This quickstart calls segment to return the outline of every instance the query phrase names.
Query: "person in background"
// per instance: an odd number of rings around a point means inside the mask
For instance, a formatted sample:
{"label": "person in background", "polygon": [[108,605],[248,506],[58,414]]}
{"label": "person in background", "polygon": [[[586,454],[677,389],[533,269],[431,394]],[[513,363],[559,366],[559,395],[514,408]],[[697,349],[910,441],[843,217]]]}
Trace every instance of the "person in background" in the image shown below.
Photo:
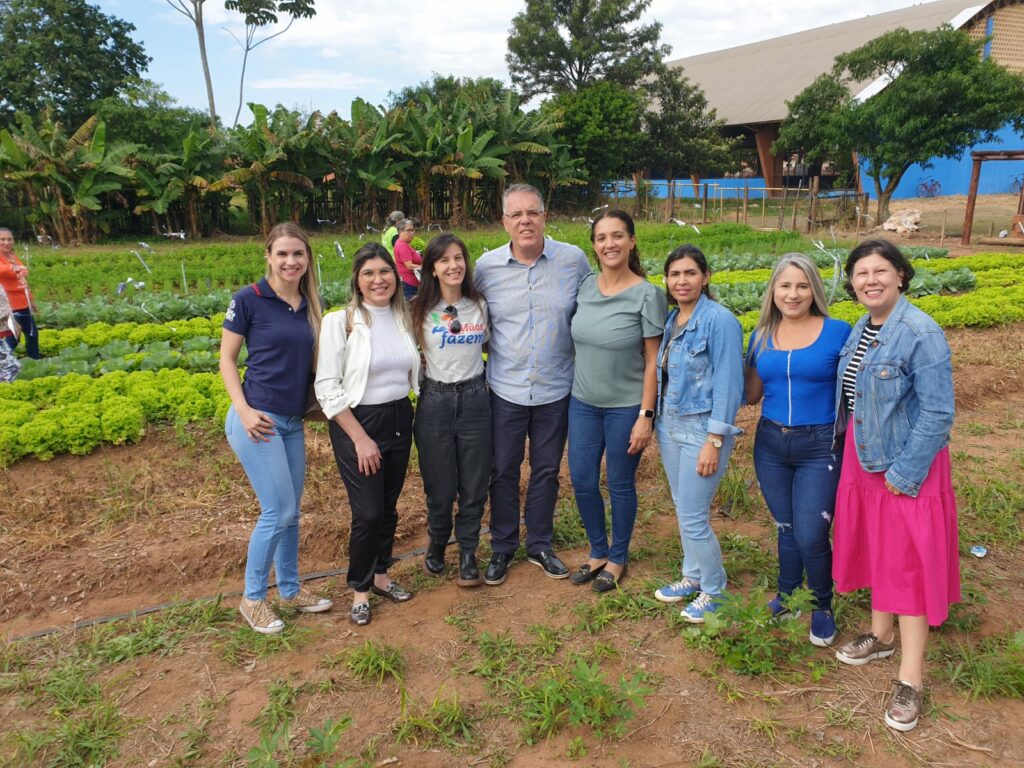
{"label": "person in background", "polygon": [[857,666],[895,654],[894,614],[899,616],[901,658],[899,675],[884,714],[885,724],[898,731],[909,731],[917,725],[922,709],[924,665],[929,626],[938,626],[948,617],[949,605],[961,600],[956,501],[952,484],[948,443],[955,415],[951,352],[941,327],[904,297],[915,269],[897,247],[885,240],[866,240],[853,249],[846,263],[847,291],[869,311],[856,324],[838,359],[840,376],[835,391],[838,434],[845,430],[845,455],[836,498],[833,575],[839,592],[871,589],[871,631],[859,635],[835,652],[839,662]]}
{"label": "person in background", "polygon": [[[37,359],[41,357],[39,350],[38,331],[33,314],[33,299],[27,282],[28,270],[14,252],[15,240],[12,229],[0,226],[0,286],[6,293],[12,309],[13,317],[25,338],[25,353],[27,357]],[[20,335],[12,333],[3,340],[12,351],[17,347],[20,339]]]}
{"label": "person in background", "polygon": [[386,222],[386,227],[381,236],[381,242],[387,251],[390,257],[394,258],[394,245],[399,233],[398,224],[407,217],[402,211],[394,210],[388,216]]}
{"label": "person in background", "polygon": [[[333,602],[301,588],[298,573],[300,507],[304,484],[305,458],[303,415],[316,356],[322,312],[308,237],[295,223],[287,222],[275,226],[268,235],[265,252],[266,274],[260,281],[235,293],[225,315],[220,351],[220,372],[232,404],[224,424],[228,442],[241,463],[260,503],[261,514],[250,538],[245,570],[245,589],[239,612],[254,631],[263,634],[276,634],[285,627],[267,600],[269,573],[273,563],[282,604],[303,612],[322,612],[330,609]],[[243,341],[248,351],[244,384],[239,378],[238,357]]]}
{"label": "person in background", "polygon": [[348,585],[354,591],[350,620],[360,627],[371,622],[369,599],[370,592],[400,604],[413,596],[389,576],[398,519],[397,503],[405,481],[412,444],[413,410],[408,393],[419,390],[420,357],[409,325],[408,308],[400,291],[394,261],[381,244],[369,243],[359,248],[353,260],[350,303],[346,309],[324,317],[315,382],[316,395],[329,422],[329,432],[339,472],[347,490],[352,518],[350,531]]}
{"label": "person in background", "polygon": [[520,539],[520,471],[528,438],[530,445],[530,478],[522,514],[527,529],[526,546],[528,560],[553,579],[567,578],[569,571],[553,551],[553,522],[560,466],[566,440],[568,403],[573,377],[574,353],[570,327],[580,280],[591,271],[584,252],[576,246],[545,238],[544,200],[536,188],[522,183],[507,187],[503,196],[503,222],[511,242],[479,257],[475,272],[476,287],[487,302],[492,327],[486,378],[491,389],[492,432],[494,436],[493,467],[490,485],[492,557],[485,573],[485,584],[503,584]]}
{"label": "person in background", "polygon": [[489,338],[487,307],[474,288],[468,250],[462,240],[447,232],[432,239],[425,249],[419,292],[412,306],[412,325],[425,360],[426,371],[417,405],[414,431],[427,506],[429,543],[423,561],[425,571],[433,576],[443,574],[445,550],[453,528],[452,511],[457,499],[459,512],[453,521],[459,548],[458,586],[477,586],[483,582],[476,558],[492,460],[491,408],[485,379],[482,353]]}
{"label": "person in background", "polygon": [[839,355],[851,331],[847,323],[829,317],[824,287],[814,262],[803,254],[791,253],[781,256],[768,283],[759,319],[749,343],[746,373],[746,401],[752,405],[764,400],[754,443],[754,463],[759,485],[777,528],[779,570],[777,595],[768,603],[772,617],[795,616],[785,603],[789,595],[806,581],[815,598],[809,636],[810,642],[821,647],[831,645],[837,632],[831,610],[833,588],[830,531],[842,454],[833,447],[835,414],[834,401]]}
{"label": "person in background", "polygon": [[[606,208],[591,224],[591,239],[601,272],[585,276],[580,284],[571,328],[575,349],[574,377],[568,415],[568,462],[578,510],[590,543],[589,559],[569,576],[578,585],[593,581],[592,590],[603,593],[616,588],[626,568],[631,537],[637,513],[636,474],[642,452],[652,440],[657,390],[657,353],[664,329],[667,309],[664,292],[647,281],[637,249],[634,222],[625,211]],[[605,504],[600,491],[602,455],[605,459],[608,489],[611,505],[611,547],[605,520]]]}
{"label": "person in background", "polygon": [[681,612],[682,618],[692,623],[704,623],[706,614],[718,609],[727,583],[720,547],[710,522],[711,504],[726,468],[736,437],[741,431],[734,422],[743,394],[742,330],[737,319],[711,297],[709,286],[710,272],[705,255],[693,245],[683,245],[670,252],[664,267],[666,293],[677,308],[669,313],[658,357],[662,378],[658,409],[657,440],[676,510],[683,550],[682,579],[655,590],[656,600],[673,603],[693,598]]}
{"label": "person in background", "polygon": [[[9,382],[14,380],[20,370],[20,363],[7,343],[0,343],[0,382]],[[10,327],[13,321],[11,307],[5,290],[0,287],[0,339],[4,339],[4,334],[14,335],[15,331]]]}
{"label": "person in background", "polygon": [[394,257],[399,276],[402,284],[403,296],[407,301],[411,301],[416,294],[419,282],[414,270],[419,269],[422,263],[422,256],[410,246],[416,231],[415,223],[409,219],[403,219],[398,225],[398,237],[394,243]]}

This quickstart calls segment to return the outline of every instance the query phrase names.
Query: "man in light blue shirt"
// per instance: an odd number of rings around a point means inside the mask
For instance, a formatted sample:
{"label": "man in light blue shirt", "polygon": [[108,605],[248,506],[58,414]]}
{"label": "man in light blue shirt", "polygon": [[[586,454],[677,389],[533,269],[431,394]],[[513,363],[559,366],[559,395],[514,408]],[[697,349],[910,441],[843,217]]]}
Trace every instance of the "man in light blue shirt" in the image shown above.
{"label": "man in light blue shirt", "polygon": [[484,578],[489,585],[504,583],[507,567],[519,545],[520,495],[520,470],[528,437],[530,444],[530,479],[522,515],[527,529],[526,544],[528,559],[552,578],[567,578],[568,570],[552,550],[554,507],[557,499],[559,470],[566,440],[568,401],[573,379],[574,351],[570,328],[579,283],[591,270],[585,255],[579,247],[544,238],[545,214],[542,196],[532,185],[510,185],[503,197],[503,222],[511,242],[480,257],[474,269],[475,284],[487,301],[491,325],[487,378],[490,385],[494,450],[492,476],[490,485],[492,557]]}

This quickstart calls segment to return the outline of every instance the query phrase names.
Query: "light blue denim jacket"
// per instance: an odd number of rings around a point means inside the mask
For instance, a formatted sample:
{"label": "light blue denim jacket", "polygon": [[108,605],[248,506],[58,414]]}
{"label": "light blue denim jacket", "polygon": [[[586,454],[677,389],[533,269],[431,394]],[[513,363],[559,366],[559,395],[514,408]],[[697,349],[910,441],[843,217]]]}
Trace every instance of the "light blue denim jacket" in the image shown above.
{"label": "light blue denim jacket", "polygon": [[[868,347],[857,374],[853,425],[857,456],[861,466],[867,472],[885,472],[885,479],[907,496],[916,497],[937,453],[947,444],[954,417],[954,396],[950,349],[942,329],[925,313],[901,296],[873,343]],[[837,435],[845,431],[848,415],[842,398],[842,374],[854,353],[869,317],[865,315],[855,325],[840,355],[838,380],[836,389]]]}
{"label": "light blue denim jacket", "polygon": [[660,418],[708,413],[708,433],[726,436],[743,433],[734,423],[743,394],[742,330],[738,321],[727,309],[701,294],[686,328],[676,340],[672,340],[678,308],[669,313],[658,355],[659,367],[668,346],[668,385],[659,390],[658,410]]}

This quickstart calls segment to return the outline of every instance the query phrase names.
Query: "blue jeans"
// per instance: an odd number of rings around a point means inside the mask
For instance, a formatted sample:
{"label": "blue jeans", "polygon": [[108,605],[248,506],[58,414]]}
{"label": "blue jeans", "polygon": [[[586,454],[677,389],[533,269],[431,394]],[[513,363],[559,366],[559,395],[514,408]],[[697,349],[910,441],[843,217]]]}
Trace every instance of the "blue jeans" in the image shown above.
{"label": "blue jeans", "polygon": [[454,520],[456,538],[462,552],[475,552],[478,546],[492,463],[492,438],[490,400],[483,374],[474,379],[453,383],[438,382],[428,378],[422,383],[415,416],[414,431],[422,480],[426,497],[428,532],[431,543],[446,545],[453,529],[452,508],[458,500],[458,512]]}
{"label": "blue jeans", "polygon": [[832,553],[829,537],[842,456],[833,452],[833,424],[790,427],[763,418],[759,421],[754,447],[754,465],[760,488],[777,526],[779,570],[778,590],[781,595],[788,595],[803,584],[805,572],[808,588],[814,593],[818,610],[830,610],[833,591],[832,570]]}
{"label": "blue jeans", "polygon": [[[41,358],[39,347],[39,332],[30,308],[13,311],[12,315],[20,327],[25,339],[26,356],[35,359]],[[12,351],[16,349],[19,341],[18,337],[12,336],[4,340]]]}
{"label": "blue jeans", "polygon": [[710,523],[710,508],[719,484],[725,472],[734,443],[734,435],[724,436],[716,472],[707,478],[698,475],[696,469],[699,453],[707,438],[708,413],[683,416],[661,417],[657,427],[657,437],[662,460],[676,509],[683,550],[682,576],[700,583],[702,592],[715,596],[721,595],[725,591],[727,580],[719,544]]}
{"label": "blue jeans", "polygon": [[[640,405],[611,408],[595,407],[570,396],[568,419],[568,462],[578,510],[590,544],[590,558],[605,559],[622,566],[628,561],[628,551],[637,513],[636,473],[641,454],[627,454],[632,428],[637,419]],[[601,461],[603,454],[606,461],[607,483],[611,505],[612,543],[609,547],[605,518],[605,505],[600,489]]]}
{"label": "blue jeans", "polygon": [[264,600],[266,596],[270,569],[272,562],[276,573],[278,592],[283,598],[290,598],[299,592],[298,559],[300,504],[303,490],[305,469],[304,429],[301,417],[285,416],[264,411],[274,423],[276,432],[268,441],[253,442],[246,433],[240,419],[232,405],[226,418],[225,430],[228,441],[243,467],[261,505],[261,513],[250,538],[245,573],[245,598],[252,600]]}

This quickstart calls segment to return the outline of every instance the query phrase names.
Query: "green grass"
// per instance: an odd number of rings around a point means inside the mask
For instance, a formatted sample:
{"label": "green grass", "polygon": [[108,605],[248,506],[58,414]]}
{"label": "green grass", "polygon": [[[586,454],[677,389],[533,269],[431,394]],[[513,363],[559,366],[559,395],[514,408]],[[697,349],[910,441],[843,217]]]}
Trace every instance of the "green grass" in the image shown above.
{"label": "green grass", "polygon": [[931,655],[938,663],[933,665],[937,674],[941,675],[973,699],[1003,697],[1019,699],[1024,698],[1024,629],[1013,633],[1009,632],[979,640],[951,640],[941,639],[932,650]]}
{"label": "green grass", "polygon": [[387,677],[401,683],[405,672],[405,663],[398,648],[372,640],[365,641],[362,645],[343,653],[345,666],[357,678],[366,682],[376,682],[379,686]]}

